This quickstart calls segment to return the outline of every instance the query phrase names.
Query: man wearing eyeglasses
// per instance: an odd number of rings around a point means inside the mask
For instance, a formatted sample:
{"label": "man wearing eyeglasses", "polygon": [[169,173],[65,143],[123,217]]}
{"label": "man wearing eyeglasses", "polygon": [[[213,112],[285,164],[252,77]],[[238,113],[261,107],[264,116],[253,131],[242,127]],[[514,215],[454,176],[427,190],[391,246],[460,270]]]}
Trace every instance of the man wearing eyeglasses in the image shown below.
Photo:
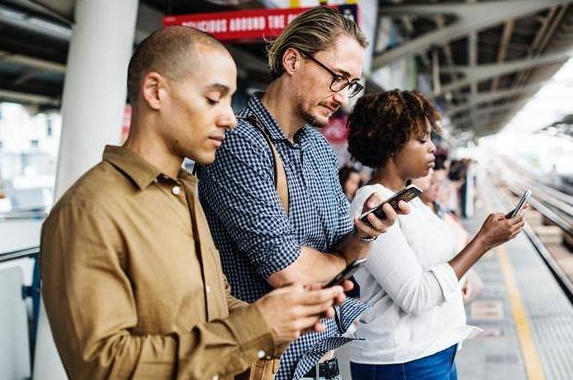
{"label": "man wearing eyeglasses", "polygon": [[[367,40],[356,24],[331,8],[317,7],[297,17],[270,46],[268,50],[272,81],[265,93],[255,93],[249,101],[235,130],[228,132],[213,164],[198,169],[200,198],[221,256],[224,271],[232,286],[234,296],[248,302],[253,302],[273,289],[289,283],[327,282],[354,260],[365,256],[370,242],[390,227],[396,219],[396,212],[387,205],[383,208],[388,218],[380,220],[371,214],[370,225],[349,218],[347,201],[338,181],[336,155],[317,129],[326,126],[331,115],[348,102],[348,98],[357,95],[363,88],[359,82]],[[342,336],[367,306],[349,298],[337,311],[335,319],[326,325],[326,331],[306,335],[292,343],[281,359],[277,380],[304,379],[338,379],[338,365],[331,352],[352,339]],[[288,189],[286,201],[278,180],[282,168],[275,161],[282,161]],[[370,199],[365,209],[377,205],[378,199]],[[408,212],[406,204],[401,204],[401,212]],[[273,146],[280,158],[273,156]]]}

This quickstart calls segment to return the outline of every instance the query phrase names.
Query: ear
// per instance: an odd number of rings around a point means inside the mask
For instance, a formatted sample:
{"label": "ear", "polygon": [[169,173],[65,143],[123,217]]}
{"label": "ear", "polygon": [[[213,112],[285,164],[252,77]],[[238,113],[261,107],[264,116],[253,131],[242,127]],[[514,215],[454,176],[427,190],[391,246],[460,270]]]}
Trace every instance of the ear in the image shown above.
{"label": "ear", "polygon": [[300,64],[301,60],[301,55],[296,49],[292,48],[288,48],[283,54],[282,63],[285,70],[288,74],[292,75],[297,69]]}
{"label": "ear", "polygon": [[159,73],[153,71],[146,74],[143,78],[141,88],[142,95],[142,99],[151,109],[157,110],[161,108],[161,93],[164,88],[165,80]]}

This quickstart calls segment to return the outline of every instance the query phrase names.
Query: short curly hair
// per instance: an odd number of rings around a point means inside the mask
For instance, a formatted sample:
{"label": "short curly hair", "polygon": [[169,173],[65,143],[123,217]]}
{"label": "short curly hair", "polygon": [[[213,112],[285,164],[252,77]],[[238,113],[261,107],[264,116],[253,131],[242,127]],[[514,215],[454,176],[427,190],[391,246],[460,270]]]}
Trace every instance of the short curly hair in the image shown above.
{"label": "short curly hair", "polygon": [[419,91],[407,91],[393,90],[386,92],[367,94],[359,99],[348,119],[347,125],[349,129],[348,150],[353,157],[364,165],[373,168],[378,168],[386,163],[391,156],[399,152],[411,137],[413,135],[424,135],[426,131],[426,119],[430,124],[433,132],[441,133],[441,129],[438,123],[440,116],[438,112]]}

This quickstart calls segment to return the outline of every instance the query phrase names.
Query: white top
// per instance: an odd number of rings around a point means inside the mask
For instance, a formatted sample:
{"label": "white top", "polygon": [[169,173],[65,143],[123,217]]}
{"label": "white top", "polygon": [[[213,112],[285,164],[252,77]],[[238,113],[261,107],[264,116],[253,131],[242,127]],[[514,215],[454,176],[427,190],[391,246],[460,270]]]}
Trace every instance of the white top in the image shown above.
{"label": "white top", "polygon": [[[417,198],[409,202],[411,214],[399,216],[396,223],[373,243],[365,267],[354,275],[360,287],[361,299],[374,306],[362,315],[357,323],[356,336],[367,340],[352,342],[350,358],[352,362],[368,364],[393,364],[407,362],[434,354],[477,334],[481,330],[467,325],[460,285],[453,269],[447,262],[457,254],[455,238],[443,221]],[[386,199],[395,193],[379,184],[359,188],[349,211],[354,219],[360,215],[365,201],[373,192],[378,192]]]}

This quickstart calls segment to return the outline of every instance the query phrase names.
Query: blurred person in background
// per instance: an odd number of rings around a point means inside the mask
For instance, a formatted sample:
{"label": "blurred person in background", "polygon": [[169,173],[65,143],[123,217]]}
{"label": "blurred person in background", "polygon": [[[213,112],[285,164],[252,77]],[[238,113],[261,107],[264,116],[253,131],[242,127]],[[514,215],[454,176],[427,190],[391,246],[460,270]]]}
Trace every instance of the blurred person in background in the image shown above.
{"label": "blurred person in background", "polygon": [[462,215],[461,204],[461,195],[462,187],[464,186],[467,169],[466,165],[464,164],[462,160],[452,160],[450,163],[447,174],[448,186],[449,187],[446,201],[444,205],[448,211],[450,211],[459,216]]}
{"label": "blurred person in background", "polygon": [[[503,213],[489,215],[476,236],[460,252],[455,238],[445,223],[428,207],[418,198],[409,202],[411,212],[407,215],[400,215],[397,222],[371,245],[369,258],[364,270],[354,275],[361,288],[361,298],[374,306],[359,318],[356,334],[366,340],[352,342],[350,355],[352,378],[362,380],[456,380],[457,376],[454,360],[458,344],[480,330],[467,324],[459,280],[488,250],[515,237],[523,227],[523,213],[512,219],[506,219]],[[404,187],[408,181],[426,176],[435,164],[435,147],[430,138],[432,132],[440,132],[438,112],[419,91],[393,91],[365,95],[358,100],[348,120],[349,128],[348,150],[355,160],[376,170],[370,182],[358,191],[351,205],[351,216],[355,217],[362,212],[361,204],[372,192],[381,192],[387,199]]]}
{"label": "blurred person in background", "polygon": [[[443,190],[446,174],[443,160],[436,160],[434,168],[430,170],[427,176],[418,178],[412,180],[412,184],[416,185],[419,189],[423,191],[419,199],[434,212],[447,226],[455,237],[456,241],[457,250],[460,251],[470,242],[471,237],[462,224],[460,219],[453,212],[445,210],[439,201]],[[469,303],[479,296],[484,286],[483,282],[474,269],[471,267],[461,281],[461,290],[465,305]]]}
{"label": "blurred person in background", "polygon": [[346,197],[351,202],[357,190],[363,185],[360,171],[350,165],[346,165],[339,170],[338,174],[340,183]]}

